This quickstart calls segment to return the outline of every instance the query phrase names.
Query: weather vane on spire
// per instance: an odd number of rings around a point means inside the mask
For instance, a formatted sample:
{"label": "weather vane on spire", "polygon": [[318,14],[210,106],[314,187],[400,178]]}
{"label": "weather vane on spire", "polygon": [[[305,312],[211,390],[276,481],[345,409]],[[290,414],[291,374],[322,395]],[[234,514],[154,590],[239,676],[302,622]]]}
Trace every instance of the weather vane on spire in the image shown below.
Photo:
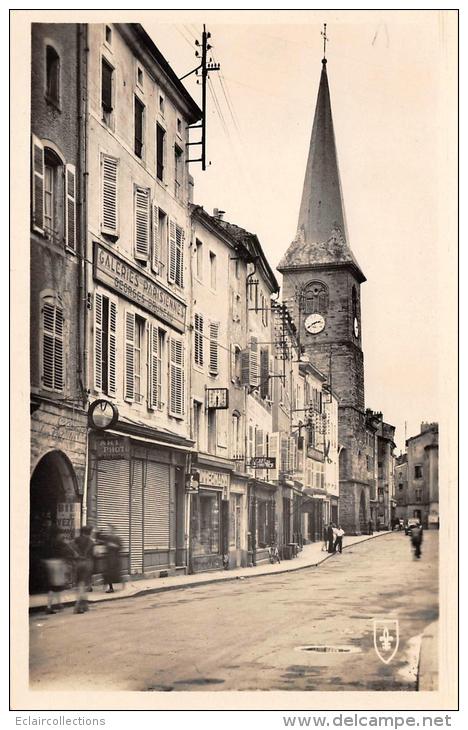
{"label": "weather vane on spire", "polygon": [[320,33],[323,37],[324,48],[323,53],[324,53],[323,60],[324,61],[326,62],[326,44],[329,39],[328,38],[326,34],[326,30],[327,26],[325,22],[324,26],[324,30]]}

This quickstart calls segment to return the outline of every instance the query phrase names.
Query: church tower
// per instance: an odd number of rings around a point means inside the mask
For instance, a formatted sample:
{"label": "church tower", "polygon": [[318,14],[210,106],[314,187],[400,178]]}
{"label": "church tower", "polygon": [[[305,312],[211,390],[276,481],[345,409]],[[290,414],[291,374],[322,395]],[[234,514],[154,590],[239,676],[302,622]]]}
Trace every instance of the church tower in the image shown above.
{"label": "church tower", "polygon": [[277,268],[283,275],[283,297],[294,318],[301,342],[312,363],[327,375],[329,384],[339,400],[340,488],[340,521],[347,534],[356,534],[367,531],[370,514],[369,502],[370,492],[366,460],[365,439],[364,367],[361,334],[360,286],[366,279],[349,245],[337,158],[327,75],[327,62],[324,57],[305,176],[296,236]]}

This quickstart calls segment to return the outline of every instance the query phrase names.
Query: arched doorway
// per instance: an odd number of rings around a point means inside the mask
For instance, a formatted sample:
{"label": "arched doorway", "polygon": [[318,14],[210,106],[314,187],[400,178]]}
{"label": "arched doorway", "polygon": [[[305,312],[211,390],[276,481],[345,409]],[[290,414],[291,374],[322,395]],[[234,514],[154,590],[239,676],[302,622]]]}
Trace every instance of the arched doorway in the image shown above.
{"label": "arched doorway", "polygon": [[30,487],[30,544],[29,548],[30,558],[29,586],[31,592],[37,592],[45,589],[45,578],[42,560],[45,556],[51,531],[57,524],[57,508],[59,504],[79,502],[79,498],[75,473],[69,460],[61,451],[51,451],[41,458],[35,468],[31,478]]}
{"label": "arched doorway", "polygon": [[366,511],[366,503],[364,491],[361,492],[359,511],[359,525],[361,534],[367,534],[368,522]]}

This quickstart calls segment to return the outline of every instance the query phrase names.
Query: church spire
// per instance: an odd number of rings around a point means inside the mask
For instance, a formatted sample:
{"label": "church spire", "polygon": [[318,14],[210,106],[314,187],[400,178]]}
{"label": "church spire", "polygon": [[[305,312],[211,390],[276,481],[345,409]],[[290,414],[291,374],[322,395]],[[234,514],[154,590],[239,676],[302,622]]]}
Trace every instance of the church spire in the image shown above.
{"label": "church spire", "polygon": [[310,266],[332,264],[350,265],[357,270],[358,280],[366,280],[348,244],[348,240],[338,165],[327,74],[326,44],[327,40],[325,24],[322,34],[324,38],[324,56],[322,60],[322,69],[311,138],[305,176],[296,236],[280,263],[278,267],[279,271]]}

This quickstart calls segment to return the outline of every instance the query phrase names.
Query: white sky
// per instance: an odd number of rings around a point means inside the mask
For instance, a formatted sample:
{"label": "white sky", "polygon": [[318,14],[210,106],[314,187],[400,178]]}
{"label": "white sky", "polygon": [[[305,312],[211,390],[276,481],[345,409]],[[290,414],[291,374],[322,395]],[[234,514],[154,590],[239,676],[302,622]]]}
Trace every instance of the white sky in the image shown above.
{"label": "white sky", "polygon": [[[436,11],[327,11],[300,13],[237,14],[233,23],[212,11],[187,18],[180,12],[175,24],[160,22],[156,13],[144,17],[143,24],[179,76],[196,67],[194,38],[200,39],[203,21],[212,35],[213,59],[221,63],[221,73],[210,74],[222,118],[209,91],[207,158],[213,164],[203,173],[199,164],[189,166],[195,181],[195,201],[211,212],[215,206],[226,211],[226,219],[256,233],[274,268],[295,235],[304,173],[321,68],[323,22],[327,22],[327,68],[350,244],[368,280],[362,287],[362,323],[367,407],[384,412],[384,419],[397,427],[397,446],[404,449],[405,421],[408,437],[418,432],[421,420],[441,420],[443,395],[440,366],[444,326],[440,316],[440,296],[448,285],[447,261],[455,267],[456,247],[445,222],[456,201],[446,201],[456,181],[447,182],[448,166],[456,103],[456,61],[453,34],[454,14],[449,18]],[[192,75],[185,83],[195,99],[201,104],[201,89]],[[233,112],[224,96],[221,77]],[[199,156],[199,148],[192,147],[193,156]]]}

